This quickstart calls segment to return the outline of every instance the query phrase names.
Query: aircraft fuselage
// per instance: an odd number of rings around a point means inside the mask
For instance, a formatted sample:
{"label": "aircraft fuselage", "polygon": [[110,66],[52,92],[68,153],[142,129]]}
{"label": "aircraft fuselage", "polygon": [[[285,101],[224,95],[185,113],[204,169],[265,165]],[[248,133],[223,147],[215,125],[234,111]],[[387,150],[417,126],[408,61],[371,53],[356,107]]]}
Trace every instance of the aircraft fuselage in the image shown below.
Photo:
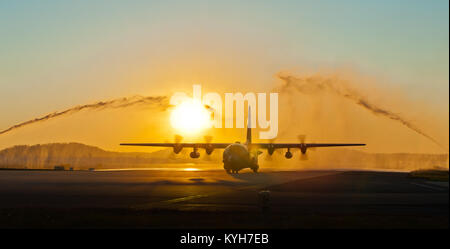
{"label": "aircraft fuselage", "polygon": [[226,147],[223,153],[223,157],[224,169],[229,173],[236,173],[240,170],[247,168],[251,169],[256,173],[259,168],[258,164],[257,155],[253,155],[246,145],[238,143],[233,143]]}

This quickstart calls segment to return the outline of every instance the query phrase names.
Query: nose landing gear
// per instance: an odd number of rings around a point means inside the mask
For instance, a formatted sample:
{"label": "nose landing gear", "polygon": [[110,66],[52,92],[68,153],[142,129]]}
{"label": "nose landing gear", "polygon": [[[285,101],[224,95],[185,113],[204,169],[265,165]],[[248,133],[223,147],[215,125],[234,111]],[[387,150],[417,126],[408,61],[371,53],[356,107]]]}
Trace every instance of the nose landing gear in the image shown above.
{"label": "nose landing gear", "polygon": [[225,169],[228,174],[238,174],[238,170],[229,169]]}
{"label": "nose landing gear", "polygon": [[[224,166],[225,171],[229,174],[237,174],[240,172],[238,171],[242,169],[243,168],[238,169],[234,169],[226,166]],[[250,168],[254,173],[258,173],[259,166],[258,165],[247,167]]]}

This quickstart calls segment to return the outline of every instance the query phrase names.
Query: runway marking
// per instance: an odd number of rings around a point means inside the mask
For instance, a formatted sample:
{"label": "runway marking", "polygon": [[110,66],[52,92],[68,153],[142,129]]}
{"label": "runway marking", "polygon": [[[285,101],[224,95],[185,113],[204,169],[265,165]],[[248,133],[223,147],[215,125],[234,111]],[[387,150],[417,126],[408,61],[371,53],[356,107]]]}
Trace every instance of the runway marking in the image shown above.
{"label": "runway marking", "polygon": [[426,183],[431,185],[440,187],[448,189],[449,188],[449,184],[448,180],[447,182],[433,182],[427,181]]}
{"label": "runway marking", "polygon": [[169,204],[181,202],[191,200],[200,198],[210,196],[208,195],[192,195],[194,196],[189,196],[178,198],[168,200],[164,201],[162,201],[162,203],[166,203]]}
{"label": "runway marking", "polygon": [[433,190],[437,190],[441,191],[446,189],[445,188],[439,187],[435,186],[437,187],[422,184],[416,183],[411,183],[411,184],[426,188],[433,189]]}
{"label": "runway marking", "polygon": [[[263,188],[268,185],[261,183],[257,183],[253,185],[238,187],[221,191],[212,192],[207,194],[192,195],[188,196],[171,199],[167,200],[154,202],[150,203],[131,206],[132,209],[140,210],[149,209],[157,207],[164,207],[171,204],[178,204],[182,202],[188,201],[201,198],[208,197],[215,195],[236,191],[248,190],[253,189],[257,190],[258,189]],[[321,174],[302,178],[302,177],[296,179],[307,179],[326,175],[330,175],[337,174],[334,172],[329,172]],[[285,181],[287,182],[291,181],[295,179],[290,179]]]}
{"label": "runway marking", "polygon": [[196,199],[210,196],[211,195],[200,194],[202,195],[197,195],[187,196],[179,198],[171,199],[163,201],[156,202],[139,205],[132,206],[131,208],[139,210],[148,209],[156,207],[159,207],[167,205]]}
{"label": "runway marking", "polygon": [[206,197],[209,197],[213,195],[221,194],[238,190],[244,190],[254,188],[259,188],[262,186],[247,186],[245,187],[237,188],[233,190],[227,190],[216,192],[212,192],[208,194],[203,194],[187,196],[178,198],[161,201],[144,204],[132,206],[131,208],[139,210],[148,209],[156,207],[162,207],[166,205],[173,204],[174,204],[187,201]]}

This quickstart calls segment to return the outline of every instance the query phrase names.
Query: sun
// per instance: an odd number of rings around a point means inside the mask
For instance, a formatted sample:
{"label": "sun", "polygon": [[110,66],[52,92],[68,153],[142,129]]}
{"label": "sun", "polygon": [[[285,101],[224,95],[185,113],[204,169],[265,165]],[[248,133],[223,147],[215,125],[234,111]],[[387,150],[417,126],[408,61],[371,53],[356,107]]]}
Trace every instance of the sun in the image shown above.
{"label": "sun", "polygon": [[211,127],[212,123],[211,114],[204,105],[201,104],[200,101],[191,100],[185,101],[176,106],[174,110],[172,111],[170,119],[172,127],[184,134],[196,134],[202,131]]}

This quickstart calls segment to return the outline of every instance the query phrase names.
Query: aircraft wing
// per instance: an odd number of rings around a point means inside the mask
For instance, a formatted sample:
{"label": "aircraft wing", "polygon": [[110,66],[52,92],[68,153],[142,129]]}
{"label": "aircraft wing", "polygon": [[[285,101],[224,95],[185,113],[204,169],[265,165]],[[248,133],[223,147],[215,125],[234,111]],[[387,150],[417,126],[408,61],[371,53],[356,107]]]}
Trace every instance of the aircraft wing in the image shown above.
{"label": "aircraft wing", "polygon": [[142,146],[163,147],[177,147],[175,146],[186,148],[184,147],[199,148],[226,148],[231,143],[122,143],[119,145],[126,146]]}
{"label": "aircraft wing", "polygon": [[303,148],[322,147],[328,147],[349,146],[364,146],[367,144],[353,143],[252,143],[252,147],[253,146],[261,148]]}

